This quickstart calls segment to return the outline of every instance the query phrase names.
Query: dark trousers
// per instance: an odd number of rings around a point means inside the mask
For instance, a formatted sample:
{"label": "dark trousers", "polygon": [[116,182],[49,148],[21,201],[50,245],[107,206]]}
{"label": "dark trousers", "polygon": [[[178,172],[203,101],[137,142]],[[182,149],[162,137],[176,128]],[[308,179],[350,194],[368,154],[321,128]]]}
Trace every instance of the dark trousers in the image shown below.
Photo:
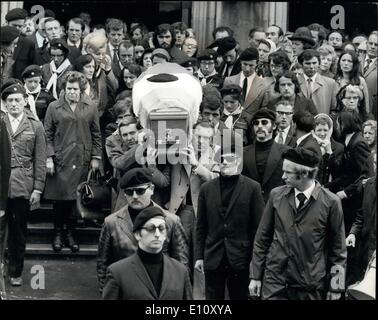
{"label": "dark trousers", "polygon": [[188,248],[189,252],[189,266],[192,273],[192,271],[194,266],[193,255],[194,247],[195,217],[194,210],[192,206],[190,205],[182,205],[177,212],[178,217],[179,216],[185,232],[185,235],[187,239]]}
{"label": "dark trousers", "polygon": [[24,265],[24,259],[26,246],[27,230],[27,216],[29,212],[29,200],[22,198],[16,198],[12,199],[8,199],[7,205],[6,214],[8,221],[8,261],[9,259],[8,267],[9,277],[20,277],[22,273]]}
{"label": "dark trousers", "polygon": [[76,224],[76,218],[74,215],[76,203],[76,201],[68,200],[66,201],[55,201],[54,204],[54,223],[55,231],[57,232],[61,232],[64,230],[64,226],[66,226],[68,232],[74,232]]}
{"label": "dark trousers", "polygon": [[207,300],[225,300],[225,288],[227,284],[228,293],[230,300],[248,300],[249,270],[235,270],[231,268],[231,267],[225,259],[223,259],[219,267],[215,270],[205,270],[205,294]]}
{"label": "dark trousers", "polygon": [[319,290],[307,291],[300,288],[288,287],[287,287],[271,296],[266,300],[323,300],[325,299],[325,295],[324,291]]}

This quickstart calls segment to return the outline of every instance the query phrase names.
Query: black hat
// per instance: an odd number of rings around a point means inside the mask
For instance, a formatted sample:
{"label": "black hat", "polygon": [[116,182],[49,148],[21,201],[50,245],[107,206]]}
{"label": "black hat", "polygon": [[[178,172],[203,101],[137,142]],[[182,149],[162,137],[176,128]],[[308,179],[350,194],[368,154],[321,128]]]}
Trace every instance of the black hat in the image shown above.
{"label": "black hat", "polygon": [[16,39],[20,34],[20,32],[16,27],[10,26],[2,26],[0,29],[0,42],[3,43],[9,43]]}
{"label": "black hat", "polygon": [[200,51],[197,56],[197,60],[199,61],[206,60],[216,60],[218,56],[216,52],[212,49],[207,49]]}
{"label": "black hat", "polygon": [[284,159],[286,159],[298,164],[299,164],[313,168],[317,167],[319,165],[320,161],[319,157],[317,153],[311,150],[304,148],[299,147],[295,148],[291,148],[283,152],[282,157]]}
{"label": "black hat", "polygon": [[65,40],[58,38],[59,39],[54,39],[50,41],[50,48],[53,48],[63,50],[61,51],[65,52],[65,56],[67,56],[68,55],[70,51],[67,44]]}
{"label": "black hat", "polygon": [[128,170],[122,177],[120,181],[120,187],[124,189],[152,182],[152,176],[149,170],[145,168],[135,168]]}
{"label": "black hat", "polygon": [[1,98],[4,100],[6,100],[7,97],[12,94],[20,93],[24,95],[26,95],[26,91],[24,87],[22,85],[18,84],[14,84],[9,86],[5,89],[3,91],[1,94]]}
{"label": "black hat", "polygon": [[246,61],[257,60],[259,55],[258,52],[258,50],[254,47],[250,47],[246,49],[240,54],[239,59],[241,61]]}
{"label": "black hat", "polygon": [[24,79],[26,78],[30,78],[38,76],[42,76],[42,67],[38,65],[31,65],[27,67],[26,67],[22,74],[22,78]]}
{"label": "black hat", "polygon": [[233,37],[229,36],[228,37],[222,38],[218,40],[218,47],[217,52],[219,55],[223,55],[227,52],[233,49],[237,46],[237,42],[236,41]]}
{"label": "black hat", "polygon": [[260,109],[254,113],[251,120],[252,122],[255,120],[264,118],[272,120],[274,123],[276,120],[276,113],[273,111],[265,107]]}
{"label": "black hat", "polygon": [[49,17],[56,18],[56,16],[54,12],[55,11],[53,11],[50,9],[45,9],[45,18]]}
{"label": "black hat", "polygon": [[15,84],[19,84],[19,85],[23,86],[22,80],[21,82],[19,79],[13,78],[8,78],[7,80],[3,81],[2,85],[0,89],[0,92],[2,92],[8,87]]}
{"label": "black hat", "polygon": [[147,221],[154,217],[159,216],[163,217],[165,221],[165,215],[163,211],[159,207],[153,206],[149,206],[141,211],[136,217],[133,226],[133,232],[140,230]]}
{"label": "black hat", "polygon": [[148,78],[147,77],[147,81],[154,82],[161,82],[159,83],[166,82],[171,82],[179,80],[177,79],[179,78],[174,75],[165,73],[162,73],[155,75]]}
{"label": "black hat", "polygon": [[296,40],[297,40],[308,43],[313,46],[315,45],[315,41],[313,40],[311,32],[309,28],[305,27],[300,27],[295,30],[294,34],[290,37],[289,38],[291,41]]}
{"label": "black hat", "polygon": [[239,85],[233,84],[226,84],[220,91],[222,96],[233,94],[236,94],[241,95],[242,93],[242,89]]}
{"label": "black hat", "polygon": [[197,59],[193,57],[190,57],[186,59],[180,63],[181,66],[185,68],[189,67],[193,67],[197,65]]}
{"label": "black hat", "polygon": [[24,19],[28,16],[28,12],[24,9],[20,8],[16,8],[11,10],[6,14],[5,19],[8,22],[14,21],[15,20]]}

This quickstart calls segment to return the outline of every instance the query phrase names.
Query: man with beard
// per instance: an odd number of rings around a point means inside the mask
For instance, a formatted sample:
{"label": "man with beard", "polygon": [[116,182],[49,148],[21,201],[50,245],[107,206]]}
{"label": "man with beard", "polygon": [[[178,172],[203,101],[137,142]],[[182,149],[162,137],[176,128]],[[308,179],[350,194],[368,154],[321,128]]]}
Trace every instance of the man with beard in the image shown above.
{"label": "man with beard", "polygon": [[282,174],[282,154],[288,147],[285,145],[276,143],[273,138],[273,133],[276,128],[276,116],[274,112],[266,108],[262,108],[255,113],[252,118],[253,128],[256,140],[244,149],[243,160],[243,174],[248,177],[260,183],[264,200],[266,202],[272,189],[279,186],[283,185]]}
{"label": "man with beard", "polygon": [[242,141],[240,137],[234,142],[232,132],[224,130],[222,147],[216,154],[216,158],[220,163],[220,177],[207,182],[201,186],[198,202],[198,212],[196,229],[195,264],[195,269],[205,274],[205,285],[206,299],[224,300],[225,286],[227,285],[230,299],[247,300],[248,293],[249,266],[251,258],[254,236],[259,223],[264,204],[261,194],[261,190],[258,183],[240,174],[242,161],[241,151]]}
{"label": "man with beard", "polygon": [[301,148],[287,150],[283,155],[283,175],[286,185],[274,189],[271,193],[263,214],[255,239],[251,269],[251,281],[249,287],[252,296],[260,297],[264,300],[322,300],[326,298],[330,300],[339,300],[344,289],[346,260],[345,232],[344,228],[343,213],[340,201],[336,195],[323,188],[315,179],[319,159],[314,152]]}

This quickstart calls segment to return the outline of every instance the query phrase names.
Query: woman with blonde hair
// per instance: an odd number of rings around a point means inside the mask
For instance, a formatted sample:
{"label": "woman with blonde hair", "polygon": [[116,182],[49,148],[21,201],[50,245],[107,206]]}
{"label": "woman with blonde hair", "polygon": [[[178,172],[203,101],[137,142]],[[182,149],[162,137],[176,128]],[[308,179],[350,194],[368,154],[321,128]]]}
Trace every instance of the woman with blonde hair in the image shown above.
{"label": "woman with blonde hair", "polygon": [[319,73],[322,75],[333,79],[335,75],[336,71],[336,69],[337,55],[333,46],[326,44],[325,44],[321,46],[316,50],[320,53],[320,58]]}

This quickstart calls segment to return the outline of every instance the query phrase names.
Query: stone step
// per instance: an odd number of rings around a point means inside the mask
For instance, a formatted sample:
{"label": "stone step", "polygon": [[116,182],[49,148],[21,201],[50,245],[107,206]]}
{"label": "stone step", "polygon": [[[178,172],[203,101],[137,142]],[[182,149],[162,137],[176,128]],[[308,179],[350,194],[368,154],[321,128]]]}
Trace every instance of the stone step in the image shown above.
{"label": "stone step", "polygon": [[55,252],[52,248],[51,244],[42,244],[28,243],[26,246],[26,256],[45,256],[64,257],[68,256],[73,257],[96,257],[97,253],[98,246],[93,244],[86,244],[80,245],[80,251],[75,253],[71,252],[70,248],[65,247],[59,252]]}

